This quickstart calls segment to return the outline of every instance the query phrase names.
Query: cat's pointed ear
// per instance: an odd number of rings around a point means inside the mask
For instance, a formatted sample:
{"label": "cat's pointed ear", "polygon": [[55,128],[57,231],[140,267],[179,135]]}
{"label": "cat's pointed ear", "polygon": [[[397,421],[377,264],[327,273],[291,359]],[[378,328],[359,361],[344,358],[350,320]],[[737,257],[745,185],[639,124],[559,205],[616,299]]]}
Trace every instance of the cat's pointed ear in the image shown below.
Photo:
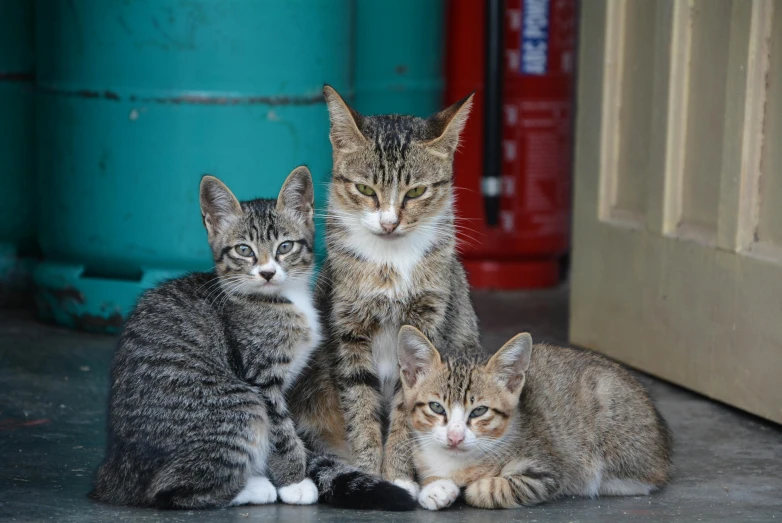
{"label": "cat's pointed ear", "polygon": [[288,176],[281,189],[278,197],[276,207],[278,212],[285,210],[291,210],[302,215],[309,221],[312,221],[314,210],[314,188],[311,174],[309,170],[306,166],[299,166],[292,171]]}
{"label": "cat's pointed ear", "polygon": [[366,139],[360,130],[362,116],[357,112],[348,106],[342,97],[330,85],[325,85],[323,91],[330,117],[330,138],[333,148],[340,151],[349,151],[366,142]]}
{"label": "cat's pointed ear", "polygon": [[400,375],[405,387],[413,387],[423,375],[428,373],[441,363],[440,354],[421,331],[411,326],[407,325],[401,327],[398,336],[398,356],[400,367]]}
{"label": "cat's pointed ear", "polygon": [[224,183],[215,177],[207,175],[202,178],[200,185],[200,204],[203,221],[210,237],[223,231],[241,217],[243,213],[240,203]]}
{"label": "cat's pointed ear", "polygon": [[508,342],[494,354],[486,366],[487,370],[491,373],[511,392],[515,394],[520,393],[525,381],[525,376],[529,367],[533,344],[530,334],[526,333],[522,333],[517,335]]}
{"label": "cat's pointed ear", "polygon": [[472,104],[474,93],[470,95],[432,116],[427,121],[431,134],[434,138],[422,144],[430,151],[439,156],[448,157],[454,154],[458,146],[460,136],[466,124]]}

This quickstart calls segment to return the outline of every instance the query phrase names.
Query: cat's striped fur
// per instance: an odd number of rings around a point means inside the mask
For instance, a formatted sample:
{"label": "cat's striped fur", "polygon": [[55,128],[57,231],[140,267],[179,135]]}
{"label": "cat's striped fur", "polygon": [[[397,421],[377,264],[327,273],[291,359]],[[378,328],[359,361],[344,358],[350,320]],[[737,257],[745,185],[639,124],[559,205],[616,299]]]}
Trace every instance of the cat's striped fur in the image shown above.
{"label": "cat's striped fur", "polygon": [[[414,324],[439,343],[459,350],[478,345],[477,321],[470,299],[464,271],[456,255],[452,158],[471,103],[471,96],[428,119],[394,115],[367,117],[354,112],[334,90],[327,86],[324,90],[330,114],[333,164],[326,229],[328,256],[318,278],[316,297],[324,319],[325,339],[313,356],[313,362],[293,391],[290,403],[302,436],[316,448],[338,454],[365,471],[392,480],[414,494],[417,488],[406,450],[409,434],[399,413],[398,375],[396,337],[401,324]],[[384,446],[384,427],[390,423]]]}
{"label": "cat's striped fur", "polygon": [[288,178],[277,200],[256,200],[239,203],[227,187],[215,178],[206,176],[201,183],[201,209],[216,267],[214,273],[196,273],[165,283],[141,296],[122,333],[113,361],[108,416],[108,444],[106,456],[98,470],[92,497],[109,503],[170,508],[208,508],[233,504],[273,502],[278,497],[290,503],[311,503],[317,500],[316,486],[306,476],[306,452],[288,412],[283,392],[320,338],[320,328],[308,287],[312,269],[314,228],[312,180],[307,168],[297,168]]}
{"label": "cat's striped fur", "polygon": [[542,344],[533,346],[528,333],[516,336],[490,358],[477,352],[469,357],[444,350],[442,356],[422,333],[408,325],[398,335],[406,418],[415,436],[412,456],[423,487],[418,502],[430,510],[445,508],[457,498],[462,487],[467,504],[484,508],[510,508],[545,502],[563,495],[645,495],[667,483],[671,473],[672,438],[668,427],[639,382],[621,366],[591,352]]}

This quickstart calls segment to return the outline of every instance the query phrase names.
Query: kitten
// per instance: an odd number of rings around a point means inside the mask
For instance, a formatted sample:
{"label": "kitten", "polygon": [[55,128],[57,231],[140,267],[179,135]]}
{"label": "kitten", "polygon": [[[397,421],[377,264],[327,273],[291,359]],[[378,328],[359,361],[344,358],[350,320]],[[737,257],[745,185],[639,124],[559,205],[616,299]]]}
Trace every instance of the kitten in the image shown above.
{"label": "kitten", "polygon": [[516,335],[489,359],[483,356],[442,358],[430,341],[419,331],[406,325],[399,333],[399,354],[405,410],[416,442],[412,457],[423,486],[418,502],[427,509],[438,510],[453,503],[464,486],[466,503],[481,508],[509,508],[545,502],[564,495],[646,495],[667,483],[671,473],[672,438],[669,429],[640,383],[620,365],[591,352],[541,344],[533,346],[529,333]]}
{"label": "kitten", "polygon": [[[330,116],[333,162],[326,230],[328,256],[319,276],[316,294],[326,330],[324,343],[314,352],[313,361],[291,395],[291,407],[303,436],[317,449],[333,452],[371,474],[380,474],[417,496],[412,466],[404,451],[410,436],[403,416],[399,416],[402,396],[398,393],[397,334],[402,324],[411,324],[423,330],[432,340],[457,352],[479,345],[476,315],[471,304],[465,274],[456,254],[454,214],[453,157],[471,105],[471,96],[426,119],[400,115],[362,116],[349,107],[332,87],[323,88]],[[384,457],[384,425],[390,424],[386,438]]]}
{"label": "kitten", "polygon": [[309,287],[312,273],[314,227],[312,179],[306,167],[299,167],[289,175],[276,201],[259,199],[240,203],[223,183],[208,175],[200,183],[201,210],[216,268],[214,273],[196,273],[165,283],[143,295],[123,330],[113,362],[108,417],[108,443],[106,456],[98,471],[92,498],[115,504],[188,509],[274,502],[279,497],[284,503],[307,504],[317,501],[317,488],[306,475],[306,453],[287,411],[284,393],[302,369],[321,334]]}

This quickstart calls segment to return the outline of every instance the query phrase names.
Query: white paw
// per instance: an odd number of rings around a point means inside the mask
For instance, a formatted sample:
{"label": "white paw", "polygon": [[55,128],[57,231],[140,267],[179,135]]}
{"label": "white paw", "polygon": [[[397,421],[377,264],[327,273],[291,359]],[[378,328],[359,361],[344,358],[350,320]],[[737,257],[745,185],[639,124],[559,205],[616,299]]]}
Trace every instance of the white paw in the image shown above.
{"label": "white paw", "polygon": [[450,479],[440,479],[425,486],[421,491],[418,499],[421,506],[429,510],[437,510],[448,507],[458,498],[460,491],[459,487]]}
{"label": "white paw", "polygon": [[402,479],[394,479],[393,484],[402,488],[408,491],[413,497],[417,499],[419,495],[420,491],[420,486],[416,482],[408,480]]}
{"label": "white paw", "polygon": [[279,488],[277,491],[282,502],[289,504],[295,504],[304,505],[317,503],[318,495],[317,487],[311,479],[307,478],[298,483]]}
{"label": "white paw", "polygon": [[259,505],[273,503],[277,500],[277,491],[270,481],[264,477],[250,477],[247,482],[244,488],[230,504],[234,505],[255,504]]}

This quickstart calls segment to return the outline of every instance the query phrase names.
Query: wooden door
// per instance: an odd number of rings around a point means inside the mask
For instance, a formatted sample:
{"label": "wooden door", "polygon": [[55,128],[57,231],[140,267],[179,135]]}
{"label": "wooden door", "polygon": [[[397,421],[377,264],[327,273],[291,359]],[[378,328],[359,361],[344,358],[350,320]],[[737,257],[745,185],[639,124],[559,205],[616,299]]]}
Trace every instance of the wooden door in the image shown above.
{"label": "wooden door", "polygon": [[570,336],[573,343],[597,350],[637,368],[777,422],[782,422],[782,0],[583,0],[581,6],[575,173],[573,257]]}

